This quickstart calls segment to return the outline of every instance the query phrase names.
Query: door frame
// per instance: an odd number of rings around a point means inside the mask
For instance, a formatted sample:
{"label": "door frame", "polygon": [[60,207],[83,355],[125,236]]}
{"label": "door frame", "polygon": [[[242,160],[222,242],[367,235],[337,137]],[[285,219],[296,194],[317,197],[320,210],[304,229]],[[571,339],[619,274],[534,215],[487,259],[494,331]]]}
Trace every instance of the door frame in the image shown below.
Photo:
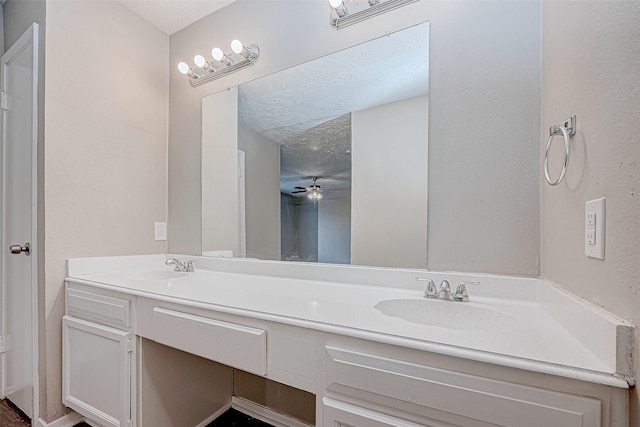
{"label": "door frame", "polygon": [[[31,167],[32,188],[31,193],[31,234],[29,238],[31,245],[31,272],[32,304],[32,394],[33,398],[32,419],[32,424],[37,426],[39,415],[39,377],[38,373],[39,357],[38,334],[38,245],[38,230],[37,226],[38,216],[37,194],[38,180],[38,153],[37,149],[38,133],[38,87],[39,27],[38,23],[33,23],[29,29],[2,55],[0,74],[0,92],[6,92],[7,78],[5,69],[7,65],[30,45],[32,46],[33,62],[32,138],[31,145],[32,152]],[[0,211],[2,227],[0,230],[1,236],[0,240],[2,245],[0,249],[1,256],[0,267],[0,273],[2,293],[2,300],[4,303],[6,293],[4,275],[6,270],[5,265],[5,258],[8,254],[8,243],[4,232],[6,215],[5,210],[6,202],[5,197],[6,193],[5,188],[6,181],[4,176],[6,156],[5,144],[6,140],[6,110],[1,109],[2,115],[0,126],[2,132],[1,145],[0,179],[2,183],[2,196],[0,202]],[[5,381],[5,357],[3,352],[0,370],[0,394],[4,399],[6,390]],[[6,336],[5,308],[0,304],[0,319],[2,335]]]}

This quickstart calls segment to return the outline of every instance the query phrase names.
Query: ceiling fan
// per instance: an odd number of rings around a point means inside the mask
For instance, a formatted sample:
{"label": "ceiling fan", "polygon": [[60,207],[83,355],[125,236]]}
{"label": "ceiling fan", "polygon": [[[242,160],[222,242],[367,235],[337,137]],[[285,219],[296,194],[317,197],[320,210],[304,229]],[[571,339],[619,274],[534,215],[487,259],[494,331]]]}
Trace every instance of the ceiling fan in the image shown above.
{"label": "ceiling fan", "polygon": [[320,191],[321,186],[316,183],[318,177],[313,177],[313,184],[309,187],[300,187],[298,186],[294,187],[295,191],[292,191],[292,194],[301,193],[309,193],[307,197],[314,200],[318,200],[322,198],[321,189]]}

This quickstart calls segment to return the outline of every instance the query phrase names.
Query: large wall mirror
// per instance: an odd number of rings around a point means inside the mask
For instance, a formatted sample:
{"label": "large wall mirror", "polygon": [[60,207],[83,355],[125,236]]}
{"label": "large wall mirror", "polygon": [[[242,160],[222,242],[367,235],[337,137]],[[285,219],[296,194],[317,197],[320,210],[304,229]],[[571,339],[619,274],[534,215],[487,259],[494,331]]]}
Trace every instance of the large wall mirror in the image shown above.
{"label": "large wall mirror", "polygon": [[205,97],[202,101],[202,255],[243,257],[275,260],[422,268],[427,265],[427,165],[429,74],[428,45],[429,23],[423,23]]}

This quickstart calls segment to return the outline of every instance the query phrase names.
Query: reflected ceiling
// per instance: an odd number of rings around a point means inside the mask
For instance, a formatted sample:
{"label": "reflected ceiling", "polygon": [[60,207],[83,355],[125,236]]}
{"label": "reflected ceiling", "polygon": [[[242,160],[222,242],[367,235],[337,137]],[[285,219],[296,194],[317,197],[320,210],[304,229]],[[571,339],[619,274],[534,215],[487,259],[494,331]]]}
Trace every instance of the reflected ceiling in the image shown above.
{"label": "reflected ceiling", "polygon": [[324,193],[350,189],[351,179],[350,157],[351,141],[351,112],[426,94],[428,90],[428,40],[425,25],[418,25],[276,73],[241,85],[239,89],[239,123],[282,145],[281,162],[281,192],[290,195],[295,186],[308,187],[312,182],[312,177],[317,176]]}

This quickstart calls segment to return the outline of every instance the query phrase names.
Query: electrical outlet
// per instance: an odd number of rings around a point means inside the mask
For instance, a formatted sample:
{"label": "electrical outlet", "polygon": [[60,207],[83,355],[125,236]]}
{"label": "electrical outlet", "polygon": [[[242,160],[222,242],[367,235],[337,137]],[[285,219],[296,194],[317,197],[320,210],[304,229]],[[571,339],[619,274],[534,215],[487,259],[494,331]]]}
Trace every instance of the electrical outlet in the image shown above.
{"label": "electrical outlet", "polygon": [[586,202],[585,207],[585,255],[593,258],[604,259],[605,229],[605,216],[606,198],[601,198]]}
{"label": "electrical outlet", "polygon": [[167,239],[167,229],[166,222],[156,222],[154,223],[155,231],[155,240],[158,241],[166,241]]}

